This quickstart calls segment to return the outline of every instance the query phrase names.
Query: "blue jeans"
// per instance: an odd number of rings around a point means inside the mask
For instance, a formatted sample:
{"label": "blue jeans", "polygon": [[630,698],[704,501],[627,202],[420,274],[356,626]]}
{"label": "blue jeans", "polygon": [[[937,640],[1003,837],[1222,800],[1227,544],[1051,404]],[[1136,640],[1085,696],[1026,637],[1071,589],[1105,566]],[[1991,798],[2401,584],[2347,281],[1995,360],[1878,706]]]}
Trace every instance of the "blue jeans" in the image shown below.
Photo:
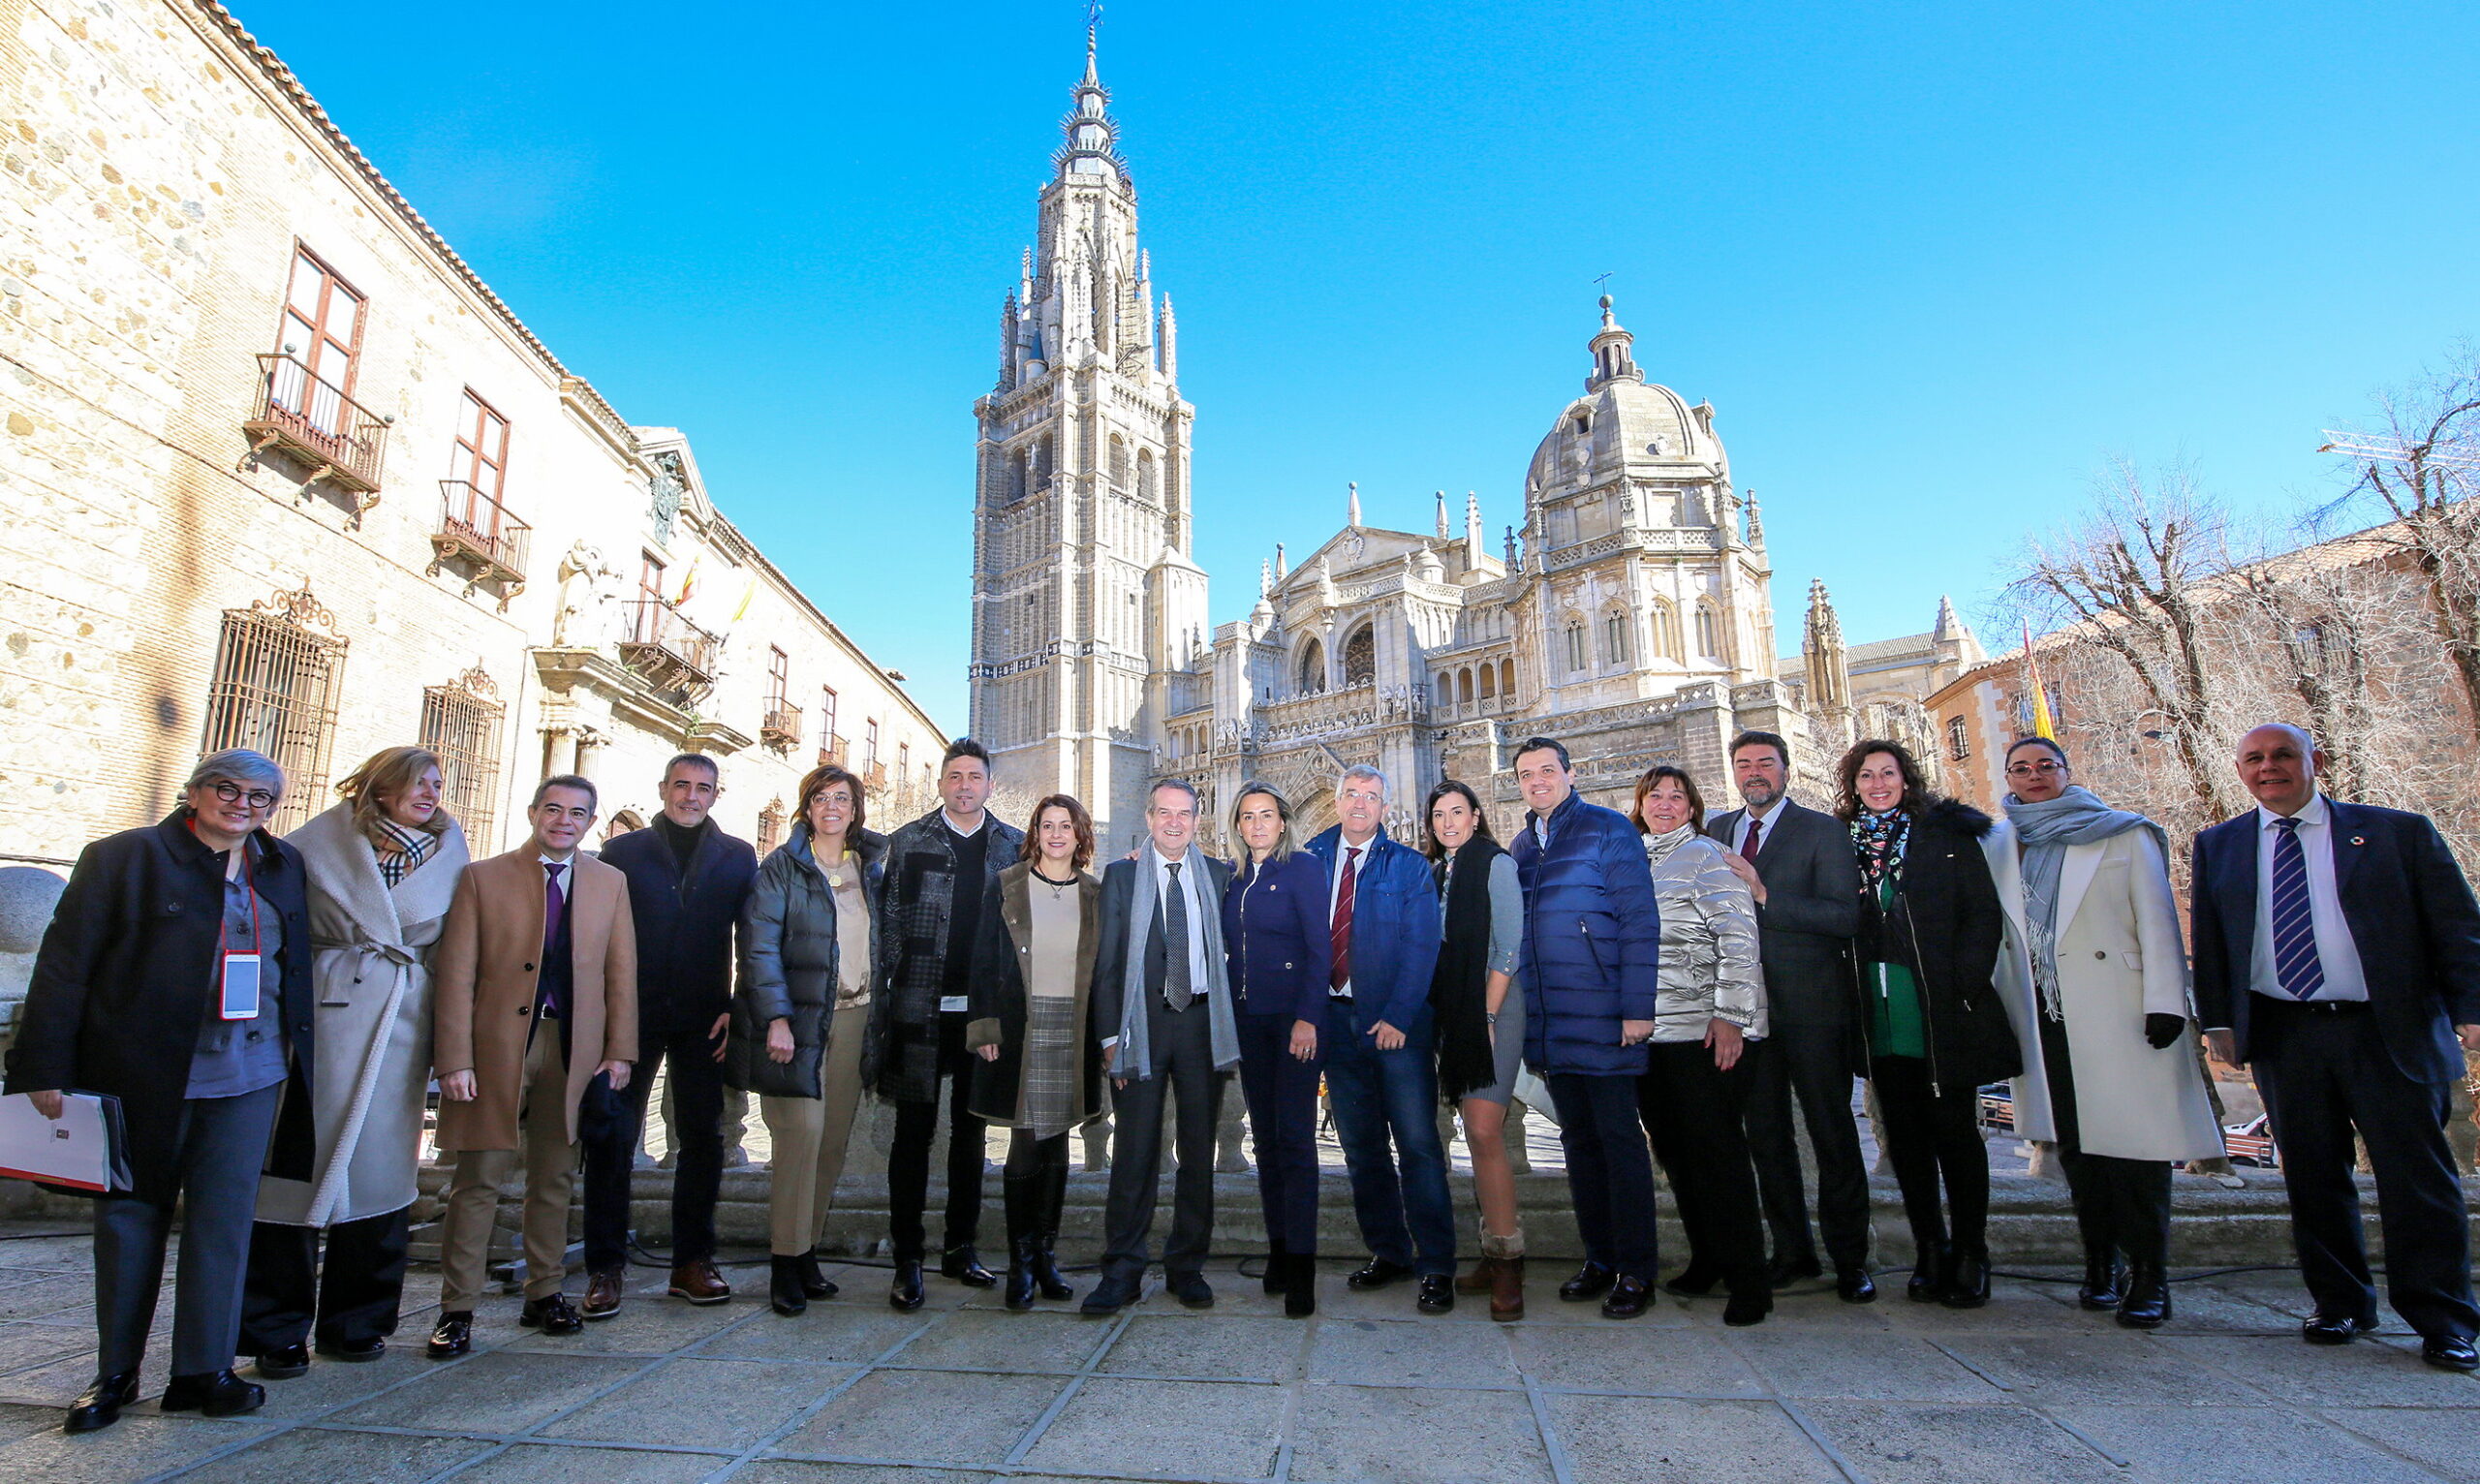
{"label": "blue jeans", "polygon": [[1410,1267],[1422,1275],[1452,1275],[1455,1265],[1455,1234],[1444,1150],[1438,1131],[1439,1101],[1434,1049],[1425,1036],[1391,1051],[1377,1051],[1374,1036],[1352,1031],[1348,1014],[1331,1017],[1324,1045],[1326,1081],[1340,1144],[1346,1157],[1359,1228],[1374,1257]]}

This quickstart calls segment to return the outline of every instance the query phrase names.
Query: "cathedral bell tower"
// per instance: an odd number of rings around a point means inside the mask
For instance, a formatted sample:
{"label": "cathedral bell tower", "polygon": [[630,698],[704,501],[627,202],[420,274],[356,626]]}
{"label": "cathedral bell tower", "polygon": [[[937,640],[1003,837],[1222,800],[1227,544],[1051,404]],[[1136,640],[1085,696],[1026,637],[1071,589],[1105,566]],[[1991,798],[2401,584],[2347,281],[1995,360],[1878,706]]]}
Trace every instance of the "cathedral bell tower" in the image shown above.
{"label": "cathedral bell tower", "polygon": [[1089,26],[1086,64],[1038,203],[1038,235],[1003,306],[998,385],[975,404],[977,431],[971,728],[992,751],[1000,788],[1028,800],[1055,790],[1074,794],[1089,807],[1105,849],[1121,849],[1141,836],[1143,797],[1159,735],[1159,700],[1206,620],[1206,575],[1192,562],[1191,438],[1194,410],[1176,390],[1176,327],[1168,294],[1156,299],[1148,257],[1137,241],[1137,198],[1098,73],[1094,32]]}

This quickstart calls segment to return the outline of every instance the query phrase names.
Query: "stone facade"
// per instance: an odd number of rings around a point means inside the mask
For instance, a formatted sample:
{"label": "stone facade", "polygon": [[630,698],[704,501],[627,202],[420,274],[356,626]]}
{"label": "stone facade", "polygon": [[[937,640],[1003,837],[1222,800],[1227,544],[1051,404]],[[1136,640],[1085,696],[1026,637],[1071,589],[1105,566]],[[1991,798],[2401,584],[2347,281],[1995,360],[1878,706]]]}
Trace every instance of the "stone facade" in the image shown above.
{"label": "stone facade", "polygon": [[0,47],[0,508],[14,534],[0,548],[0,784],[20,801],[0,851],[60,861],[93,837],[159,816],[203,745],[261,745],[294,772],[285,825],[328,803],[327,786],[376,748],[423,739],[452,749],[451,798],[484,854],[518,839],[531,785],[547,770],[576,769],[604,785],[604,819],[624,825],[651,816],[662,760],[684,749],[722,759],[725,827],[762,842],[783,832],[799,775],[825,756],[843,756],[869,778],[879,823],[926,808],[942,729],[719,511],[679,431],[632,425],[536,338],[348,141],[290,73],[219,7],[197,0],[33,0],[8,8]]}

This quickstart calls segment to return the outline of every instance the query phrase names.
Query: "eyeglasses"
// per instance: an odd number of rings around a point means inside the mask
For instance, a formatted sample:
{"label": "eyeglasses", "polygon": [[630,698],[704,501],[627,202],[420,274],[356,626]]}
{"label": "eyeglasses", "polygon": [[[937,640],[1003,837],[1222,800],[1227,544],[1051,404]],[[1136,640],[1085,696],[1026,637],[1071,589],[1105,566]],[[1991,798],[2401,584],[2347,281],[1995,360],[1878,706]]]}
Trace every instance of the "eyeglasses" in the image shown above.
{"label": "eyeglasses", "polygon": [[2022,764],[2009,764],[2005,770],[2007,776],[2017,778],[2047,777],[2066,771],[2065,765],[2054,760],[2044,760],[2035,763]]}
{"label": "eyeglasses", "polygon": [[262,811],[270,808],[276,800],[276,794],[264,789],[245,789],[238,784],[226,781],[212,784],[212,790],[219,799],[227,803],[245,801],[253,811]]}

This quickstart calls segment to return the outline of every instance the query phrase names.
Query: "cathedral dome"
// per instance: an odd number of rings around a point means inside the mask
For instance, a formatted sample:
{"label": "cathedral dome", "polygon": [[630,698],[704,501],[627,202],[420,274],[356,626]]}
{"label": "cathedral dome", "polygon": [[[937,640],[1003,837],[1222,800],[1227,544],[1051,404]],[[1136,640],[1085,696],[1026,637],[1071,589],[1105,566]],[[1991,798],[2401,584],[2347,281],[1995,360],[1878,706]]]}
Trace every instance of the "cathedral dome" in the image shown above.
{"label": "cathedral dome", "polygon": [[1568,404],[1537,448],[1528,472],[1528,492],[1534,500],[1594,487],[1625,476],[1662,480],[1707,479],[1726,477],[1727,457],[1713,429],[1711,406],[1690,406],[1671,388],[1648,382],[1631,358],[1632,335],[1616,324],[1606,295],[1602,300],[1602,327],[1590,343],[1595,362],[1583,396]]}

